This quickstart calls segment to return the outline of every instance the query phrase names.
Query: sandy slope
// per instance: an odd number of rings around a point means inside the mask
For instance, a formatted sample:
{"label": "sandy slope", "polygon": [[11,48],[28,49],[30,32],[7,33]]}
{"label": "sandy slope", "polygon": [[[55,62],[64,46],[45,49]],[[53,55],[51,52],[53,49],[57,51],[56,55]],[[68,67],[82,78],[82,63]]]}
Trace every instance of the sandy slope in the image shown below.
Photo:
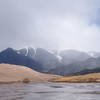
{"label": "sandy slope", "polygon": [[30,80],[28,81],[37,82],[45,82],[54,78],[56,78],[60,76],[53,75],[43,74],[35,71],[31,69],[24,66],[20,66],[7,64],[0,64],[0,83],[4,83],[17,82],[21,82],[26,79]]}
{"label": "sandy slope", "polygon": [[66,82],[79,83],[86,83],[95,82],[99,82],[100,84],[100,73],[95,73],[91,74],[88,74],[84,75],[74,76],[64,77],[52,80],[55,82]]}

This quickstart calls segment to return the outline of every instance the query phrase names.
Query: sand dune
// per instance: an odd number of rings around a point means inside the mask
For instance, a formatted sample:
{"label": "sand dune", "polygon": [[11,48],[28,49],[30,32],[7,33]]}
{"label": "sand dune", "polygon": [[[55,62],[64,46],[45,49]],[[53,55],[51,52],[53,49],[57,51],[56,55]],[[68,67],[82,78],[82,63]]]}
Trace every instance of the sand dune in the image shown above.
{"label": "sand dune", "polygon": [[6,83],[17,82],[21,82],[25,81],[26,83],[27,81],[34,82],[45,82],[54,78],[60,77],[56,75],[43,74],[35,71],[31,69],[24,66],[13,65],[7,64],[0,64],[0,83]]}
{"label": "sand dune", "polygon": [[76,76],[62,77],[63,78],[54,79],[53,82],[65,82],[78,83],[88,83],[95,82],[100,83],[100,73],[94,73],[92,74],[80,75]]}

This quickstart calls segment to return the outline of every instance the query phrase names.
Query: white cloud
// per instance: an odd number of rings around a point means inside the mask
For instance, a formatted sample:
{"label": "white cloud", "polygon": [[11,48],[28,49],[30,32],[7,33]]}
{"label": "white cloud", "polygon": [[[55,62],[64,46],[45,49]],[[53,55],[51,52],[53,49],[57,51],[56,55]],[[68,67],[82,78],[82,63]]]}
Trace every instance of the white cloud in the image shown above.
{"label": "white cloud", "polygon": [[[0,2],[1,6],[4,8],[0,9],[1,15],[0,20],[2,20],[2,23],[0,24],[2,31],[0,31],[0,40],[2,41],[0,44],[2,45],[1,48],[5,48],[8,46],[12,46],[16,48],[21,48],[19,47],[30,45],[38,47],[42,47],[50,49],[76,49],[86,51],[94,51],[92,50],[100,51],[99,42],[100,37],[99,16],[99,12],[100,0],[9,0],[9,2],[5,2],[2,0]],[[5,10],[5,5],[7,5]],[[3,45],[1,44],[4,43]]]}

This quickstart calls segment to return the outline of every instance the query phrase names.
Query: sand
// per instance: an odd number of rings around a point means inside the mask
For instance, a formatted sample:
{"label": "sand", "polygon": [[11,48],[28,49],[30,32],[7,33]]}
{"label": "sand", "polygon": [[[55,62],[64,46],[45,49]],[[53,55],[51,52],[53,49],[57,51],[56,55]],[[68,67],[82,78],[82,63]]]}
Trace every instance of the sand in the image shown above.
{"label": "sand", "polygon": [[27,82],[25,83],[32,82],[46,82],[59,77],[60,76],[54,75],[44,74],[36,71],[24,66],[13,65],[7,64],[0,64],[0,83],[6,83],[21,82]]}

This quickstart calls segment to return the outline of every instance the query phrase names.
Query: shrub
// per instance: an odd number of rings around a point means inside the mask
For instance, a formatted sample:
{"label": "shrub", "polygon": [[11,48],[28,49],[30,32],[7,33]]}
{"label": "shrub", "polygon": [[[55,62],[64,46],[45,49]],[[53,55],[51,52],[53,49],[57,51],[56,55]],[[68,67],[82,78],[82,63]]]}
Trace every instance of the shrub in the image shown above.
{"label": "shrub", "polygon": [[30,79],[26,78],[24,80],[23,78],[23,83],[29,83],[30,81]]}

